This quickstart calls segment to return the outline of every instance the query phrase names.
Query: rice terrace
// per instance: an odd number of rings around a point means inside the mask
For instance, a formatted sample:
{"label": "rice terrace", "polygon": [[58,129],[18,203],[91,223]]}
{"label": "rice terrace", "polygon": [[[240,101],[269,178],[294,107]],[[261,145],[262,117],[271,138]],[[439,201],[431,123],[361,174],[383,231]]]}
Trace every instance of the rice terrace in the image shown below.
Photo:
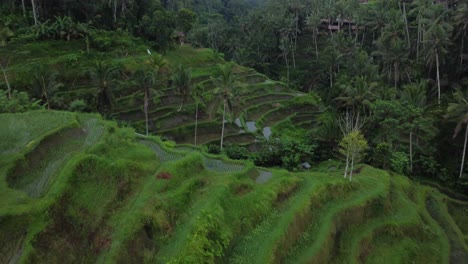
{"label": "rice terrace", "polygon": [[2,0],[0,10],[0,264],[29,263],[338,263],[468,264],[468,169],[466,156],[468,141],[468,2],[456,0],[369,1],[355,0],[190,0],[28,1]]}

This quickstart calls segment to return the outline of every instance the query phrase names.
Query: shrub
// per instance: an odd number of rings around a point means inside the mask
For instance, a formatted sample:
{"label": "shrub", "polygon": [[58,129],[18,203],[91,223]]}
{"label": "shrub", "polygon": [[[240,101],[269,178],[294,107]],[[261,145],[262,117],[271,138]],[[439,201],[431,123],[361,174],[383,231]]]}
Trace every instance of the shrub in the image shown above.
{"label": "shrub", "polygon": [[394,152],[392,155],[390,162],[391,169],[396,172],[400,174],[408,174],[409,163],[409,159],[407,154],[403,152]]}
{"label": "shrub", "polygon": [[392,152],[391,145],[387,143],[379,143],[373,150],[371,161],[371,164],[376,167],[381,168],[386,170],[389,167],[392,154],[390,153]]}
{"label": "shrub", "polygon": [[69,111],[76,112],[84,112],[87,107],[86,102],[85,104],[84,100],[79,99],[72,101],[72,102],[69,107]]}
{"label": "shrub", "polygon": [[245,146],[233,145],[229,145],[224,148],[224,151],[229,158],[237,160],[248,159],[250,154],[246,147]]}
{"label": "shrub", "polygon": [[221,153],[220,146],[219,146],[215,144],[211,144],[207,146],[207,149],[208,153],[213,154],[219,154]]}

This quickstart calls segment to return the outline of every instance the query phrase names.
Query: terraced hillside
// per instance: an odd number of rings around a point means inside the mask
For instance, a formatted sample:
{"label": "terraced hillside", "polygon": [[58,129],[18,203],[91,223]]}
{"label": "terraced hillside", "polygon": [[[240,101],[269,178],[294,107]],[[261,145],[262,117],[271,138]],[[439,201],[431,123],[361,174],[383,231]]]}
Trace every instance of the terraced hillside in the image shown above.
{"label": "terraced hillside", "polygon": [[413,182],[403,177],[365,166],[352,182],[343,179],[339,164],[332,162],[322,163],[306,173],[292,173],[282,170],[258,168],[249,162],[232,161],[220,156],[212,156],[190,147],[173,147],[153,137],[145,138],[136,136],[132,129],[123,129],[94,115],[76,114],[66,112],[39,111],[20,114],[1,114],[0,173],[0,263],[363,263],[465,263],[468,258],[467,235],[468,202],[462,197],[449,197],[430,187]]}
{"label": "terraced hillside", "polygon": [[[92,77],[96,61],[101,60],[110,68],[120,68],[121,75],[112,77],[109,85],[114,101],[109,117],[131,125],[140,133],[145,132],[144,97],[140,87],[134,83],[132,74],[151,57],[146,53],[146,47],[135,40],[135,48],[115,47],[112,52],[100,52],[92,48],[90,55],[83,50],[86,46],[83,40],[73,40],[64,45],[60,42],[52,41],[32,43],[13,43],[6,49],[0,50],[0,54],[11,61],[6,71],[13,87],[22,87],[27,90],[33,90],[34,84],[30,77],[32,73],[47,77],[55,72],[56,80],[64,84],[53,94],[57,102],[51,102],[61,109],[67,109],[73,100],[82,99],[89,105],[95,105],[98,91],[98,83]],[[315,115],[319,109],[317,98],[293,91],[286,84],[272,80],[250,68],[236,66],[234,70],[239,82],[233,102],[233,108],[227,116],[225,139],[227,143],[251,144],[258,138],[263,139],[274,135],[278,124],[289,121],[296,128],[312,128]],[[200,85],[202,92],[198,115],[198,144],[216,143],[220,140],[222,120],[222,104],[219,96],[213,93],[215,87],[210,78],[216,76],[219,66],[226,63],[221,55],[209,49],[196,49],[189,46],[181,46],[165,54],[164,58],[168,63],[165,75],[166,79],[170,79],[173,72],[180,64],[191,68],[193,86]],[[169,81],[154,88],[158,91],[149,103],[149,129],[152,134],[162,135],[179,143],[194,143],[195,111],[196,107],[193,99],[190,95],[181,109],[181,96],[177,94],[176,88]],[[123,52],[120,48],[128,50]],[[33,93],[35,97],[41,96]]]}

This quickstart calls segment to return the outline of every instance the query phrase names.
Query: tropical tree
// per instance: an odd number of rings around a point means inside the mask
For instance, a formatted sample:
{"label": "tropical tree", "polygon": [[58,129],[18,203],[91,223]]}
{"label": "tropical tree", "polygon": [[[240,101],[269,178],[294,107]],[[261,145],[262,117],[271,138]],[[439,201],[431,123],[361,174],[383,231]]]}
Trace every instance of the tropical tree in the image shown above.
{"label": "tropical tree", "polygon": [[52,72],[53,73],[49,72],[45,69],[40,69],[34,72],[33,79],[33,85],[34,93],[40,98],[47,104],[47,107],[50,111],[52,109],[51,104],[53,100],[53,96],[63,84],[56,80],[56,73]]}
{"label": "tropical tree", "polygon": [[202,99],[203,87],[200,85],[196,85],[191,91],[192,98],[193,98],[196,104],[195,113],[195,130],[194,141],[194,145],[197,146],[197,135],[198,119],[198,115],[199,103],[200,103]]}
{"label": "tropical tree", "polygon": [[341,102],[346,108],[350,108],[354,111],[359,111],[365,114],[366,112],[366,108],[370,108],[370,104],[374,98],[373,91],[377,84],[378,83],[372,82],[368,82],[366,78],[361,76],[357,76],[359,77],[354,78],[350,84],[345,84],[341,86],[344,88],[343,94],[335,99]]}
{"label": "tropical tree", "polygon": [[[443,59],[443,55],[448,53],[448,47],[451,43],[450,36],[453,28],[448,22],[444,21],[445,11],[441,11],[436,15],[435,14],[431,20],[432,24],[425,33],[423,43],[425,46],[426,61],[427,65],[433,65],[435,60],[437,74],[436,72],[438,92],[438,103],[440,106],[441,100],[441,95],[440,72],[440,65]],[[434,10],[435,13],[438,10]]]}
{"label": "tropical tree", "polygon": [[7,66],[8,68],[9,61],[4,64],[2,63],[4,62],[0,62],[0,68],[3,74],[4,78],[7,88],[8,98],[11,98],[11,88],[9,80],[7,75],[6,72]]}
{"label": "tropical tree", "polygon": [[150,135],[149,134],[149,120],[148,115],[149,101],[152,96],[156,91],[154,88],[156,84],[157,80],[156,74],[151,68],[145,67],[137,70],[134,74],[133,78],[136,85],[140,88],[139,92],[143,92],[144,98],[144,104],[145,124],[145,128],[146,136]]}
{"label": "tropical tree", "polygon": [[464,167],[466,150],[468,138],[468,92],[458,89],[453,96],[455,101],[449,104],[445,118],[456,121],[457,123],[454,132],[453,138],[455,138],[462,129],[466,123],[464,144],[460,169],[459,178],[462,176]]}
{"label": "tropical tree", "polygon": [[460,38],[460,65],[464,64],[463,63],[463,58],[465,43],[465,39],[467,35],[468,25],[468,4],[466,3],[459,3],[461,4],[457,7],[456,12],[454,18],[454,22],[456,26],[456,36]]}
{"label": "tropical tree", "polygon": [[238,83],[238,78],[234,71],[234,63],[229,63],[219,67],[217,77],[212,77],[211,79],[216,88],[212,91],[219,96],[223,103],[223,108],[222,129],[220,147],[221,151],[223,148],[224,132],[225,128],[226,118],[226,112],[227,108],[232,109],[231,99],[234,97],[237,91]]}
{"label": "tropical tree", "polygon": [[158,87],[163,85],[165,78],[167,62],[160,54],[156,54],[151,56],[148,60],[146,60],[144,65],[134,73],[133,79],[134,83],[141,89],[137,92],[142,92],[144,96],[144,106],[143,108],[145,116],[145,130],[147,137],[149,134],[149,117],[148,119],[149,101],[154,101],[152,96],[159,93]]}
{"label": "tropical tree", "polygon": [[101,60],[95,62],[94,66],[89,69],[89,72],[93,81],[97,88],[96,93],[96,106],[97,110],[101,113],[105,113],[112,110],[113,106],[113,97],[112,86],[115,81],[115,79],[118,69]]}
{"label": "tropical tree", "polygon": [[179,108],[178,110],[179,112],[182,108],[187,99],[188,95],[189,95],[192,88],[192,73],[191,68],[187,68],[183,65],[179,65],[176,70],[172,77],[173,85],[176,89],[176,93],[181,97],[181,103]]}
{"label": "tropical tree", "polygon": [[393,79],[394,85],[396,89],[399,83],[402,78],[402,74],[406,71],[405,67],[408,67],[408,54],[406,45],[404,41],[400,39],[391,39],[391,41],[384,41],[386,38],[382,38],[377,41],[377,50],[373,52],[373,55],[381,57],[382,72],[387,75],[389,81]]}
{"label": "tropical tree", "polygon": [[[347,160],[351,162],[349,170],[349,179],[351,182],[353,176],[354,164],[359,162],[362,159],[364,151],[368,148],[367,142],[363,135],[358,130],[354,130],[343,138],[339,145],[339,152],[343,155],[345,155]],[[345,169],[344,178],[346,178],[348,174],[348,163]]]}

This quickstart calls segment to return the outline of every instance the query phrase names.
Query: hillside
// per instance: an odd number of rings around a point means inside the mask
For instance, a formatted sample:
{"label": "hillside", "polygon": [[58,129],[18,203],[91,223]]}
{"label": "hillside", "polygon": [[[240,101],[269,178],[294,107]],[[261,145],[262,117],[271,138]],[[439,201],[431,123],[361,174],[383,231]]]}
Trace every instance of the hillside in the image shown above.
{"label": "hillside", "polygon": [[[140,134],[145,132],[144,96],[141,87],[136,84],[133,75],[137,68],[151,60],[152,56],[147,54],[146,47],[136,39],[130,38],[129,43],[115,43],[111,50],[104,51],[97,45],[92,45],[90,53],[86,53],[86,45],[83,40],[64,41],[51,41],[31,43],[13,42],[1,50],[0,54],[10,61],[6,73],[13,88],[21,87],[36,98],[41,99],[43,95],[35,80],[43,78],[48,82],[61,84],[49,94],[51,108],[69,109],[74,100],[82,99],[88,107],[84,111],[94,111],[98,100],[100,76],[96,63],[100,61],[105,65],[101,71],[119,71],[121,76],[107,74],[112,101],[112,107],[106,114],[109,118],[118,120],[123,124],[133,126]],[[194,144],[195,114],[196,105],[192,95],[184,100],[175,86],[171,84],[175,69],[181,65],[190,68],[193,86],[200,86],[201,95],[198,111],[198,144],[218,143],[221,136],[222,113],[223,109],[222,101],[214,91],[215,87],[211,78],[216,74],[220,66],[227,64],[222,55],[211,50],[184,45],[176,47],[162,56],[168,64],[163,82],[154,90],[149,105],[149,133],[162,135],[179,143]],[[310,129],[313,125],[314,117],[319,110],[319,99],[314,95],[310,96],[291,89],[284,83],[272,80],[252,69],[236,65],[234,71],[237,81],[236,95],[228,111],[225,138],[226,143],[253,144],[257,139],[267,139],[277,131],[276,126],[288,121],[289,129]]]}
{"label": "hillside", "polygon": [[1,131],[0,158],[0,263],[126,263],[130,262],[147,263],[464,263],[468,258],[467,201],[448,197],[436,189],[416,183],[404,177],[363,165],[351,182],[342,178],[342,165],[331,161],[322,163],[308,171],[299,173],[254,167],[251,162],[234,161],[200,152],[197,148],[173,145],[158,138],[137,136],[132,129],[118,127],[115,123],[102,120],[98,115],[53,111],[35,111],[19,114],[0,114]]}

